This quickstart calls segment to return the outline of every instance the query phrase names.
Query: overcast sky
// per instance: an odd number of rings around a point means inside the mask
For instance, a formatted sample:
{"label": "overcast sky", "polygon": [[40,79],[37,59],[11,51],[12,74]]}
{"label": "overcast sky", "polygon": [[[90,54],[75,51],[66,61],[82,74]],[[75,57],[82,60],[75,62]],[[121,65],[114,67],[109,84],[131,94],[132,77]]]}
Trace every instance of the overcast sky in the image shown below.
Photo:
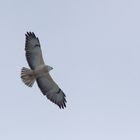
{"label": "overcast sky", "polygon": [[[1,52],[0,59],[1,71],[0,113],[0,139],[3,140],[140,140],[140,0],[35,0],[22,0],[24,1],[14,0],[10,1],[6,0],[0,1],[0,48]],[[51,72],[52,76],[65,93],[68,101],[66,109],[61,110],[42,95],[36,84],[31,89],[23,84],[20,78],[20,71],[23,66],[28,67],[25,57],[24,47],[25,43],[25,35],[26,31],[33,31],[40,40],[44,58],[46,63],[54,68]]]}

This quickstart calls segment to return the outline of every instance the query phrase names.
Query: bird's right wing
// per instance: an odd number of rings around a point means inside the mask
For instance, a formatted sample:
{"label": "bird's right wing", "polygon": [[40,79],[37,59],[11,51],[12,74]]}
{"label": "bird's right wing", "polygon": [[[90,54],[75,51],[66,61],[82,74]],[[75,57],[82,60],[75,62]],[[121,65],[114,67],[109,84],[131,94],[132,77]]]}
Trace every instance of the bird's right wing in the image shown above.
{"label": "bird's right wing", "polygon": [[40,89],[45,96],[51,101],[59,106],[59,108],[63,108],[66,107],[66,100],[65,96],[66,97],[64,93],[53,80],[48,72],[48,75],[42,76],[37,78],[37,83]]}

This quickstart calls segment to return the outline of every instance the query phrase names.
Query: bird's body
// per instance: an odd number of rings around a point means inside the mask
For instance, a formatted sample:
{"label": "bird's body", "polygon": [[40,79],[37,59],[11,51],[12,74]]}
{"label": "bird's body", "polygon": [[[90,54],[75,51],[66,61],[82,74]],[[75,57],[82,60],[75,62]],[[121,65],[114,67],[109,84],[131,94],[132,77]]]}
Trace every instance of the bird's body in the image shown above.
{"label": "bird's body", "polygon": [[53,69],[53,68],[47,65],[39,65],[41,66],[37,66],[33,71],[35,75],[36,79],[37,78],[41,76],[43,76],[49,74],[49,71]]}
{"label": "bird's body", "polygon": [[30,69],[23,67],[21,71],[21,78],[22,80],[27,86],[32,87],[35,81],[36,81],[39,87],[43,94],[44,95],[51,101],[56,104],[61,108],[67,107],[66,106],[66,101],[65,97],[66,97],[62,90],[59,87],[54,81],[49,73],[53,68],[52,67],[45,64],[42,56],[42,52],[40,46],[39,40],[35,35],[34,33],[28,32],[27,31],[26,38],[26,42],[25,46],[26,56],[27,61],[31,69]]}

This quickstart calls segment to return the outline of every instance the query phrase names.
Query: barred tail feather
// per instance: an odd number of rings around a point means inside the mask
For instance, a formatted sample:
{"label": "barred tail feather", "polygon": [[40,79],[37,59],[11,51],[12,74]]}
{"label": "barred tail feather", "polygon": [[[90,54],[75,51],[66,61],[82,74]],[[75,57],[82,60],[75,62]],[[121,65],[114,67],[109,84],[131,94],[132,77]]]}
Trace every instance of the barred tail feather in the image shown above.
{"label": "barred tail feather", "polygon": [[24,67],[21,69],[21,78],[25,85],[29,86],[27,87],[32,87],[35,81],[35,79],[36,79],[32,70]]}

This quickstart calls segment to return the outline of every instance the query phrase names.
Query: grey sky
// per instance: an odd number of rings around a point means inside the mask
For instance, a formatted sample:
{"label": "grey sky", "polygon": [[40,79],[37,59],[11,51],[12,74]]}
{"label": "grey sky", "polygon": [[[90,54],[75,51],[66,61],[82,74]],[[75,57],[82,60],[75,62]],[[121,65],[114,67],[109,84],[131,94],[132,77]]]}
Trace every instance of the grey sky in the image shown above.
{"label": "grey sky", "polygon": [[[14,0],[10,1],[6,0],[0,3],[1,31],[0,35],[1,41],[1,53],[0,57],[1,73],[0,114],[0,139],[3,140],[54,140],[132,140],[140,140],[140,54],[140,4],[139,0],[66,0],[45,0],[31,1],[25,0],[24,1]],[[24,49],[25,37],[24,35],[26,31],[34,31],[39,38],[42,46],[43,54],[46,63],[54,67],[51,74],[60,87],[64,90],[68,101],[66,109],[61,110],[42,95],[36,84],[31,88],[26,87],[20,80],[20,70],[22,66],[28,66],[25,58]]]}

